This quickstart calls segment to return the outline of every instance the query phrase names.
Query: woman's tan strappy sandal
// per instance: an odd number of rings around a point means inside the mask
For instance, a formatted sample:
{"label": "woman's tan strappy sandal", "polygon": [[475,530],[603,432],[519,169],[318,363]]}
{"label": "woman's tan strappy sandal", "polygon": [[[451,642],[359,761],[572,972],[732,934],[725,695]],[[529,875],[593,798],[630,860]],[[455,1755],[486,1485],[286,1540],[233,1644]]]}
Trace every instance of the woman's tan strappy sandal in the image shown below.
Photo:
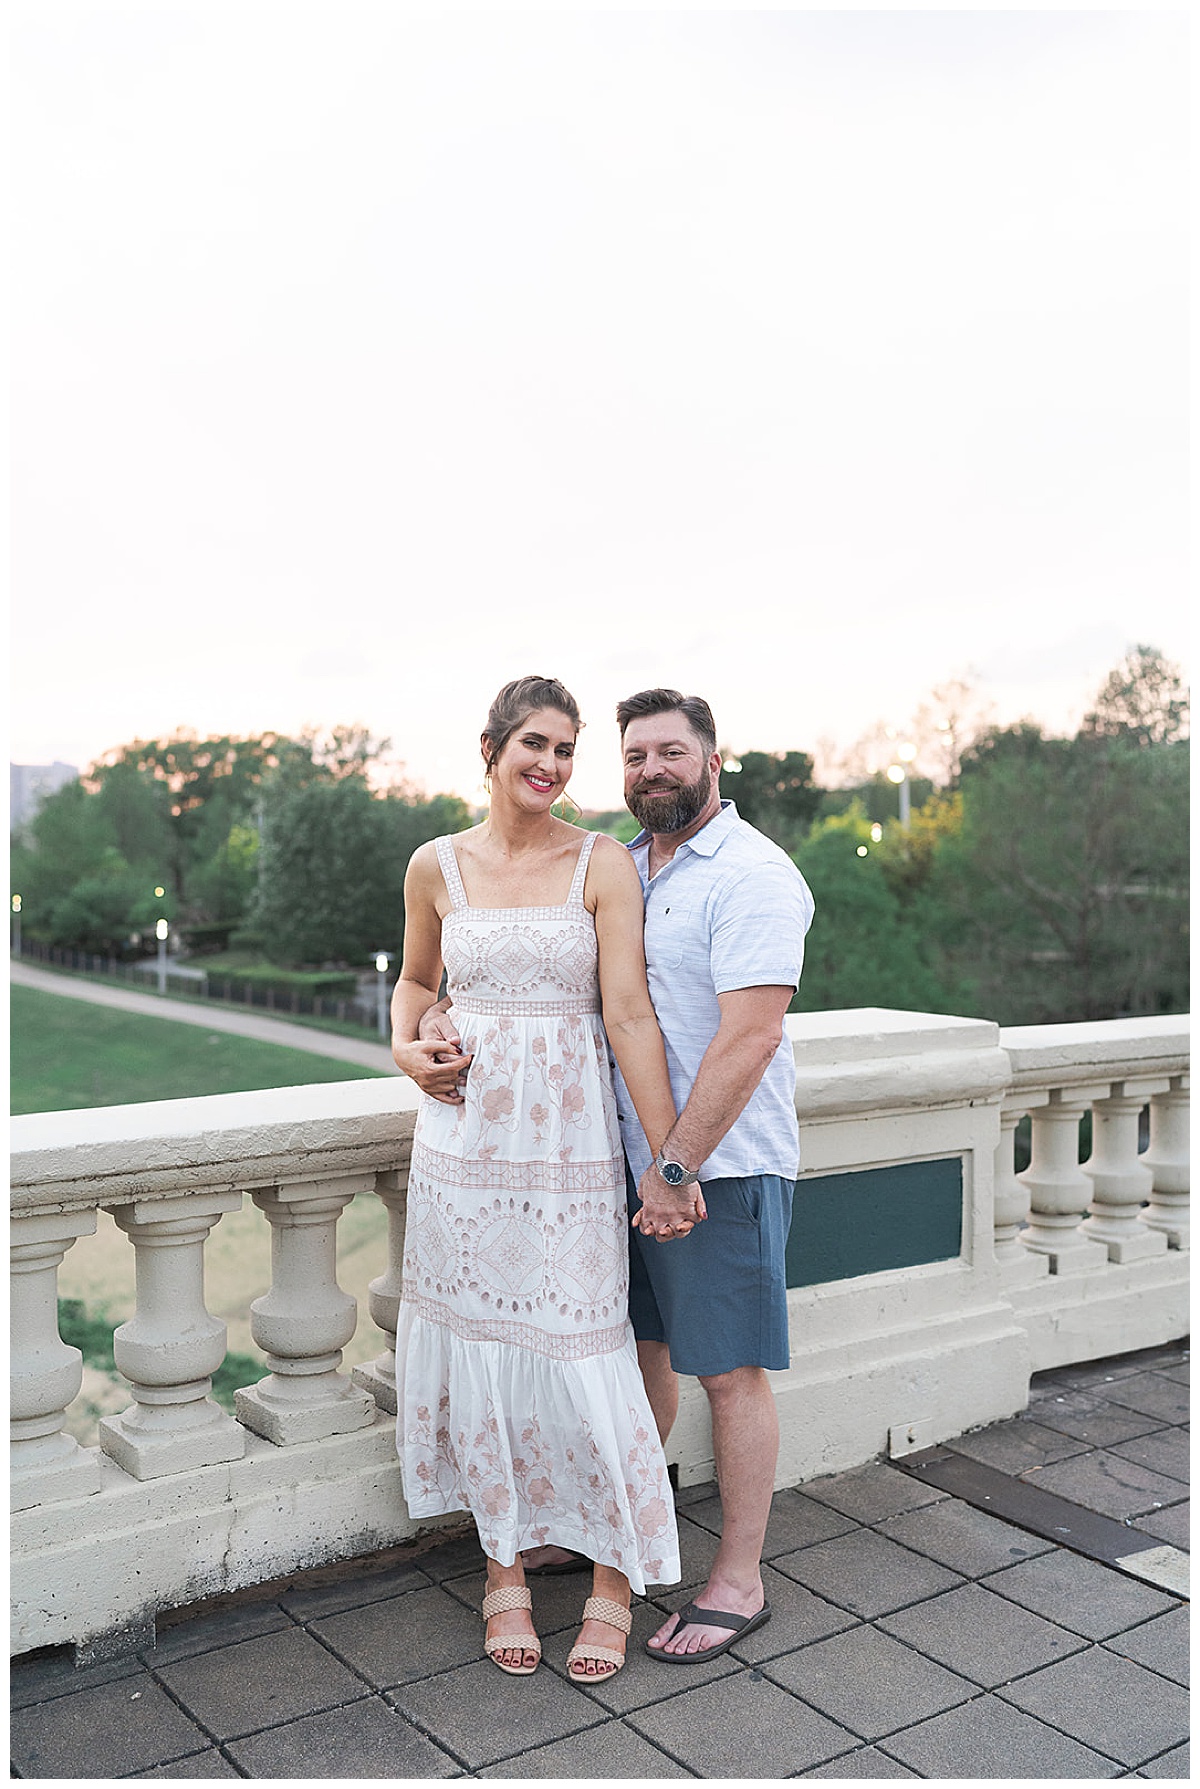
{"label": "woman's tan strappy sandal", "polygon": [[[532,1674],[541,1658],[541,1642],[536,1635],[512,1632],[497,1634],[484,1640],[485,1653],[507,1674],[522,1676]],[[483,1598],[482,1612],[485,1623],[494,1616],[518,1609],[532,1610],[532,1596],[527,1587],[509,1586],[489,1592]],[[535,1653],[537,1657],[533,1666],[515,1666],[502,1663],[497,1654],[512,1650]]]}
{"label": "woman's tan strappy sandal", "polygon": [[[576,1681],[600,1681],[615,1674],[625,1665],[625,1653],[590,1643],[579,1642],[573,1647],[567,1657],[568,1674]],[[585,1603],[582,1619],[603,1621],[628,1636],[632,1626],[632,1615],[630,1609],[606,1597],[592,1596]],[[573,1665],[584,1660],[611,1665],[612,1670],[592,1675],[571,1670]]]}

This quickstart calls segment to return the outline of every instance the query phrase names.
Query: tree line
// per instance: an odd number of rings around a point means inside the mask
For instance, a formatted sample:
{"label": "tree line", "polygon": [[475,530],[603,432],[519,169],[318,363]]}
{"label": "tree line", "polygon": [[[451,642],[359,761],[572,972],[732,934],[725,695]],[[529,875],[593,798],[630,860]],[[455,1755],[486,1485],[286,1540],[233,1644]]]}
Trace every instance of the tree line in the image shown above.
{"label": "tree line", "polygon": [[1151,646],[1138,646],[1110,673],[1073,738],[1052,737],[1031,721],[969,733],[944,727],[932,744],[943,754],[941,777],[911,777],[911,823],[899,824],[896,790],[881,773],[853,788],[792,790],[778,805],[759,779],[747,804],[738,787],[746,772],[722,777],[741,810],[788,849],[813,887],[817,908],[795,1011],[874,1006],[987,1017],[1004,1024],[1068,1022],[1189,1010],[1189,701],[1178,670]]}
{"label": "tree line", "polygon": [[[749,751],[726,759],[721,792],[793,856],[813,888],[818,908],[795,1010],[872,1006],[984,1016],[1006,1024],[1060,1022],[1188,1009],[1188,701],[1179,672],[1152,647],[1139,646],[1111,672],[1074,737],[1053,737],[1033,723],[970,726],[961,683],[924,711],[907,776],[912,815],[900,824],[896,788],[879,768],[832,789],[818,786],[810,753]],[[121,747],[47,800],[13,841],[13,873],[28,936],[103,953],[137,954],[158,916],[168,917],[194,955],[229,945],[284,967],[364,966],[374,952],[402,945],[404,871],[412,851],[426,839],[470,825],[474,816],[457,796],[427,796],[395,779],[377,787],[387,742],[344,726],[324,737],[178,738]],[[628,817],[606,814],[584,820],[628,837]]]}
{"label": "tree line", "polygon": [[254,737],[141,741],[119,748],[47,799],[12,841],[12,887],[21,892],[25,934],[42,941],[120,957],[139,955],[158,918],[166,918],[192,955],[230,946],[284,967],[360,967],[378,950],[399,950],[403,924],[402,885],[408,859],[422,841],[471,824],[468,807],[456,796],[426,797],[400,782],[373,788],[371,777],[390,745],[359,728],[339,727],[324,737],[265,733]]}

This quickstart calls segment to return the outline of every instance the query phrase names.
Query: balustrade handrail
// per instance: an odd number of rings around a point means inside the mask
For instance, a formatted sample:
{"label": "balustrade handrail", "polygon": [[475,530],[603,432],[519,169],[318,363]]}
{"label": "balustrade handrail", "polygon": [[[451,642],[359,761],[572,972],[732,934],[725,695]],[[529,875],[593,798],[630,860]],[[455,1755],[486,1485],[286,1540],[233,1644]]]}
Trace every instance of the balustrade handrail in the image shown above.
{"label": "balustrade handrail", "polygon": [[1190,1020],[1188,1015],[1160,1015],[1117,1020],[1000,1028],[999,1042],[1009,1059],[1012,1092],[1053,1086],[1060,1087],[1146,1075],[1187,1073],[1189,1068]]}
{"label": "balustrade handrail", "polygon": [[396,1167],[412,1137],[419,1094],[413,1083],[391,1077],[21,1116],[12,1121],[11,1210],[14,1216],[33,1212],[83,1210],[127,1201],[177,1198],[194,1190],[251,1189],[289,1180]]}

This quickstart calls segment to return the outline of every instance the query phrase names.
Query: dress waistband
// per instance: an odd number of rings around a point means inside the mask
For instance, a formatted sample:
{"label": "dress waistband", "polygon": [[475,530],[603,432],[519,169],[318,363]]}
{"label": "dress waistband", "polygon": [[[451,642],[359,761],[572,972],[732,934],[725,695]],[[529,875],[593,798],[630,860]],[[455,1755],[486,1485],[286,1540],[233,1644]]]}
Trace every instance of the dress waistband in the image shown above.
{"label": "dress waistband", "polygon": [[583,1014],[598,1014],[602,1011],[599,995],[571,999],[525,1000],[515,998],[511,999],[476,1000],[469,997],[454,997],[453,1010],[456,1015],[489,1017],[496,1016],[524,1017],[529,1016],[549,1016],[568,1017]]}

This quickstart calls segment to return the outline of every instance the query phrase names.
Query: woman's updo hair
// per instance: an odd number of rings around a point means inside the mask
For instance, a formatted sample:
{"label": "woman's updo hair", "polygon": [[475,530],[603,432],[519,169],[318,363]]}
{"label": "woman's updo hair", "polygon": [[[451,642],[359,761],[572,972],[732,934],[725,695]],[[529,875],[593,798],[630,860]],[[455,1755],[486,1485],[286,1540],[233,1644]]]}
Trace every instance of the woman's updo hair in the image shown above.
{"label": "woman's updo hair", "polygon": [[487,777],[511,736],[534,711],[551,709],[564,714],[579,733],[583,725],[576,700],[559,680],[535,675],[529,675],[509,682],[501,689],[491,704],[481,746]]}

